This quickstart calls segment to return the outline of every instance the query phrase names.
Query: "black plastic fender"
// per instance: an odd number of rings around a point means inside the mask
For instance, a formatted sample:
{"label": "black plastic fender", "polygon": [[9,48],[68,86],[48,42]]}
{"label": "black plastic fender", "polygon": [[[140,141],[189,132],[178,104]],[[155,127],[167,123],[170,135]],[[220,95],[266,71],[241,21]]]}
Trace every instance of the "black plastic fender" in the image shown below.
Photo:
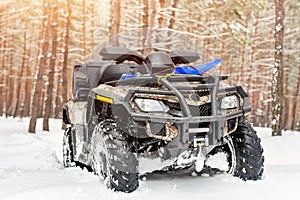
{"label": "black plastic fender", "polygon": [[71,124],[71,121],[69,115],[69,107],[67,103],[66,102],[63,106],[63,122],[66,124]]}

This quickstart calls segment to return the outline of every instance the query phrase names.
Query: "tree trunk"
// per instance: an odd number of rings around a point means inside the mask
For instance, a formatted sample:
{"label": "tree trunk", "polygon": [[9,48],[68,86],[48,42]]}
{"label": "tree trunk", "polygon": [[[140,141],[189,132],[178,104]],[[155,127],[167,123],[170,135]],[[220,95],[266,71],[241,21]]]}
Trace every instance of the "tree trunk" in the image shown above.
{"label": "tree trunk", "polygon": [[45,107],[44,113],[43,128],[44,131],[49,131],[49,117],[50,119],[52,112],[53,114],[53,97],[54,81],[55,65],[56,61],[57,41],[57,36],[58,16],[58,7],[57,0],[55,0],[52,5],[51,11],[52,15],[51,20],[51,27],[52,47],[50,62],[49,67],[48,81],[48,85],[46,94]]}
{"label": "tree trunk", "polygon": [[62,110],[62,100],[61,96],[62,98],[61,89],[62,85],[61,76],[62,73],[61,70],[58,72],[56,92],[55,98],[55,102],[54,117],[55,119],[59,119],[60,118],[60,114]]}
{"label": "tree trunk", "polygon": [[[171,3],[171,11],[169,20],[167,25],[168,29],[172,29],[174,28],[175,18],[176,13],[174,9],[177,7],[178,0],[172,0]],[[167,49],[171,49],[172,47],[172,45],[167,45],[166,47]],[[170,38],[170,33],[172,32],[168,33],[169,34],[168,38]]]}
{"label": "tree trunk", "polygon": [[3,94],[6,94],[5,90],[6,80],[7,77],[5,76],[6,72],[5,64],[6,58],[6,38],[4,34],[2,38],[3,43],[2,47],[3,51],[2,49],[1,65],[2,67],[1,72],[2,72],[1,76],[0,89],[0,115],[1,117],[4,113],[4,109],[6,105],[5,104],[6,96]]}
{"label": "tree trunk", "polygon": [[[12,35],[11,37],[11,41],[7,43],[9,49],[7,53],[8,53],[7,61],[8,63],[6,64],[7,70],[5,71],[9,71],[10,76],[7,82],[8,87],[6,87],[7,89],[6,94],[7,92],[6,107],[6,116],[13,116],[13,113],[16,100],[16,90],[18,89],[16,86],[17,83],[16,78],[18,73],[17,72],[14,68],[14,64],[15,60],[14,59],[15,57],[10,55],[13,55],[17,48],[16,47],[16,39],[15,35]],[[13,27],[12,25],[11,29],[15,29],[14,25]]]}
{"label": "tree trunk", "polygon": [[[54,118],[57,119],[61,118],[60,115],[60,114],[62,111],[62,86],[62,76],[63,64],[62,62],[58,62],[61,64],[56,68],[58,72],[57,71],[56,88],[55,101]],[[58,49],[63,49],[64,47],[64,41],[62,40],[60,40],[58,47]],[[64,32],[61,32],[61,38],[65,37],[64,36]]]}
{"label": "tree trunk", "polygon": [[142,19],[142,43],[143,49],[142,53],[145,57],[147,55],[149,51],[148,46],[150,38],[148,37],[151,35],[147,34],[151,31],[149,28],[149,0],[143,0],[143,9],[142,14],[143,12]]}
{"label": "tree trunk", "polygon": [[284,27],[283,23],[284,17],[284,0],[275,0],[276,13],[275,26],[275,58],[273,75],[272,84],[272,120],[271,124],[272,128],[272,136],[279,136],[281,135],[282,127],[281,118],[282,120],[283,94],[283,47]]}
{"label": "tree trunk", "polygon": [[151,5],[150,20],[150,27],[152,28],[156,26],[156,22],[155,19],[157,10],[156,9],[156,2],[153,0],[151,1]]}
{"label": "tree trunk", "polygon": [[299,98],[300,82],[300,67],[299,65],[298,75],[297,86],[294,92],[294,93],[293,97],[294,95],[295,100],[292,106],[293,110],[292,108],[292,113],[291,120],[292,118],[291,125],[291,129],[294,130],[296,129],[297,125],[297,110]]}
{"label": "tree trunk", "polygon": [[[1,51],[0,57],[1,65],[1,72],[2,72],[0,76],[0,94],[4,94],[5,89],[4,85],[5,81],[5,76],[3,72],[5,71],[4,64],[3,66],[2,62],[5,56],[4,52]],[[0,35],[3,37],[0,37],[0,48],[1,50],[3,46],[2,44],[5,38],[5,36],[2,30],[2,26],[3,10],[5,9],[0,7]],[[0,115],[1,117],[4,113],[5,100],[4,95],[0,95]]]}
{"label": "tree trunk", "polygon": [[86,19],[87,21],[86,17],[87,19],[86,12],[86,0],[82,0],[82,45],[83,53],[83,57],[86,58],[87,53],[86,36]]}
{"label": "tree trunk", "polygon": [[[249,100],[251,101],[250,104],[252,106],[252,110],[254,110],[254,114],[257,109],[258,111],[259,103],[259,93],[257,85],[255,85],[255,81],[253,81],[257,78],[251,74],[257,75],[256,74],[258,73],[258,70],[256,66],[254,69],[253,64],[255,60],[255,56],[257,51],[257,45],[256,45],[258,38],[258,33],[259,17],[259,13],[257,12],[256,11],[254,15],[255,19],[254,24],[253,23],[254,28],[253,33],[251,44],[251,50],[250,54],[251,54],[248,72],[248,87],[250,92],[251,90],[252,94],[252,98]],[[258,124],[258,120],[259,116],[255,115],[257,116],[254,115],[254,119],[252,120],[257,127]],[[259,84],[257,81],[256,84]]]}
{"label": "tree trunk", "polygon": [[94,6],[96,2],[94,1],[96,0],[91,0],[90,5],[91,21],[90,19],[91,23],[90,34],[91,34],[90,39],[91,45],[91,49],[94,50],[95,46],[95,28],[96,30],[95,23],[95,6]]}
{"label": "tree trunk", "polygon": [[283,80],[284,84],[283,83],[284,91],[284,95],[282,100],[283,102],[283,108],[284,112],[282,114],[282,129],[290,129],[291,125],[291,119],[290,117],[292,112],[290,104],[292,106],[295,100],[295,98],[291,95],[293,95],[290,90],[289,87],[289,79],[288,74],[290,73],[291,66],[289,65],[290,61],[290,55],[286,55],[286,59],[285,62],[287,63],[285,67],[284,72],[288,76],[285,76]]}
{"label": "tree trunk", "polygon": [[[34,85],[34,90],[32,103],[31,110],[31,115],[28,132],[29,131],[31,133],[35,133],[36,129],[36,123],[39,113],[40,108],[37,107],[40,105],[41,100],[41,96],[40,95],[43,88],[43,75],[45,66],[47,62],[47,56],[49,45],[49,37],[51,25],[51,22],[46,20],[48,18],[49,21],[50,17],[50,12],[48,7],[46,7],[48,13],[48,17],[43,20],[47,25],[46,24],[45,32],[43,35],[42,49],[41,49],[39,58],[36,79]],[[43,5],[47,6],[47,3]]]}
{"label": "tree trunk", "polygon": [[158,22],[159,28],[163,28],[164,16],[165,2],[165,0],[159,0],[160,9],[159,12]]}
{"label": "tree trunk", "polygon": [[[24,113],[21,113],[21,116],[27,117],[30,116],[30,106],[31,102],[32,84],[32,71],[34,71],[31,66],[31,63],[28,61],[26,64],[26,73],[25,88],[24,103]],[[31,55],[32,40],[33,40],[32,38],[29,43],[30,45],[28,49],[27,48],[28,53],[27,54],[30,59]]]}
{"label": "tree trunk", "polygon": [[174,28],[175,19],[175,15],[176,13],[174,9],[175,8],[177,7],[177,4],[179,0],[172,0],[171,5],[172,9],[168,25],[169,30],[170,29]]}
{"label": "tree trunk", "polygon": [[25,30],[24,35],[23,53],[21,67],[21,69],[18,75],[19,81],[17,83],[17,90],[16,101],[14,110],[13,117],[16,117],[22,113],[20,110],[22,106],[21,105],[21,88],[22,84],[24,81],[22,80],[24,75],[23,75],[25,67],[25,60],[27,49],[26,45],[27,41],[26,38],[27,34]]}
{"label": "tree trunk", "polygon": [[[62,75],[62,102],[65,103],[67,102],[68,98],[68,77],[69,79],[68,72],[68,61],[69,49],[70,33],[72,16],[71,1],[72,0],[67,0],[67,8],[66,25],[65,29],[64,46],[63,58]],[[64,130],[65,128],[65,126],[63,122],[62,127]]]}
{"label": "tree trunk", "polygon": [[[121,13],[121,9],[120,0],[111,0],[110,9],[111,13],[110,14],[109,36],[111,39],[110,42],[112,46],[118,46],[119,44],[118,38],[116,36],[119,34],[120,30],[120,23],[121,17],[120,19]],[[114,37],[112,38],[110,37]]]}

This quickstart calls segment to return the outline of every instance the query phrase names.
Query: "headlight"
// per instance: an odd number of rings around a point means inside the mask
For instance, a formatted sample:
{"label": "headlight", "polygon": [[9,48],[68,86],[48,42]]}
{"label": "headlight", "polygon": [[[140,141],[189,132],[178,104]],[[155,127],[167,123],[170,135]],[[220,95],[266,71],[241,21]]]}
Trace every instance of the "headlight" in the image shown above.
{"label": "headlight", "polygon": [[152,99],[137,98],[133,101],[136,103],[140,110],[142,110],[144,112],[168,112],[170,108],[161,101],[156,100]]}
{"label": "headlight", "polygon": [[233,109],[238,107],[239,105],[239,100],[237,96],[233,95],[232,96],[228,96],[223,98],[221,102],[221,109]]}

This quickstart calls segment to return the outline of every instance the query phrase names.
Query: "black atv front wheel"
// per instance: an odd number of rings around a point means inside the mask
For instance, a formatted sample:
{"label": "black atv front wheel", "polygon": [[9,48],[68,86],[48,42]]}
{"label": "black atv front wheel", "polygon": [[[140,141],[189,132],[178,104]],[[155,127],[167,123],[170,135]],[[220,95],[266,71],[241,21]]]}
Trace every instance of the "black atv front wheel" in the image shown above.
{"label": "black atv front wheel", "polygon": [[72,149],[71,131],[71,127],[70,127],[65,130],[63,138],[63,164],[65,168],[74,167],[77,165],[75,164]]}
{"label": "black atv front wheel", "polygon": [[95,174],[102,176],[104,178],[104,182],[107,186],[109,188],[116,191],[127,192],[127,193],[132,192],[138,188],[138,174],[137,170],[138,162],[136,156],[132,151],[132,145],[129,143],[127,134],[123,133],[122,131],[118,130],[116,123],[112,120],[105,120],[96,125],[94,131],[91,143],[91,150],[92,158],[91,165],[93,170]]}
{"label": "black atv front wheel", "polygon": [[264,169],[264,162],[263,149],[261,145],[261,139],[257,136],[256,132],[249,123],[244,121],[239,124],[237,129],[235,133],[232,133],[228,139],[229,148],[231,152],[229,157],[230,167],[229,172],[243,180],[257,180],[261,179]]}

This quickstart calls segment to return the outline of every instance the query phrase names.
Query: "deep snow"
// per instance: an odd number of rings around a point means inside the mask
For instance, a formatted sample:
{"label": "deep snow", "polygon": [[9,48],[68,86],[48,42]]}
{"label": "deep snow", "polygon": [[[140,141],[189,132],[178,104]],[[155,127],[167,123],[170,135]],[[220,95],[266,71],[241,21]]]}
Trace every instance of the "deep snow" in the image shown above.
{"label": "deep snow", "polygon": [[62,166],[62,133],[60,120],[51,120],[51,132],[45,132],[41,131],[41,121],[39,121],[37,129],[38,134],[31,134],[27,133],[28,119],[14,119],[10,118],[6,119],[2,117],[0,123],[0,200],[6,200],[19,199],[42,200],[47,199],[52,200],[56,199],[60,200],[71,199],[86,199],[90,200],[99,199],[177,199],[186,199],[191,198],[215,200],[221,200],[268,199],[276,200],[283,199],[299,199],[300,194],[299,190],[300,182],[300,133],[296,132],[285,132],[282,137],[271,137],[271,130],[264,128],[255,128],[262,140],[262,144],[264,148],[265,162],[265,171],[263,180],[259,181],[242,181],[237,178],[227,174],[220,174],[212,177],[192,176],[188,173],[164,174],[156,174],[150,175],[146,181],[140,181],[140,186],[137,191],[130,194],[118,193],[113,192],[107,189],[98,177],[86,171],[78,168],[64,169]]}

